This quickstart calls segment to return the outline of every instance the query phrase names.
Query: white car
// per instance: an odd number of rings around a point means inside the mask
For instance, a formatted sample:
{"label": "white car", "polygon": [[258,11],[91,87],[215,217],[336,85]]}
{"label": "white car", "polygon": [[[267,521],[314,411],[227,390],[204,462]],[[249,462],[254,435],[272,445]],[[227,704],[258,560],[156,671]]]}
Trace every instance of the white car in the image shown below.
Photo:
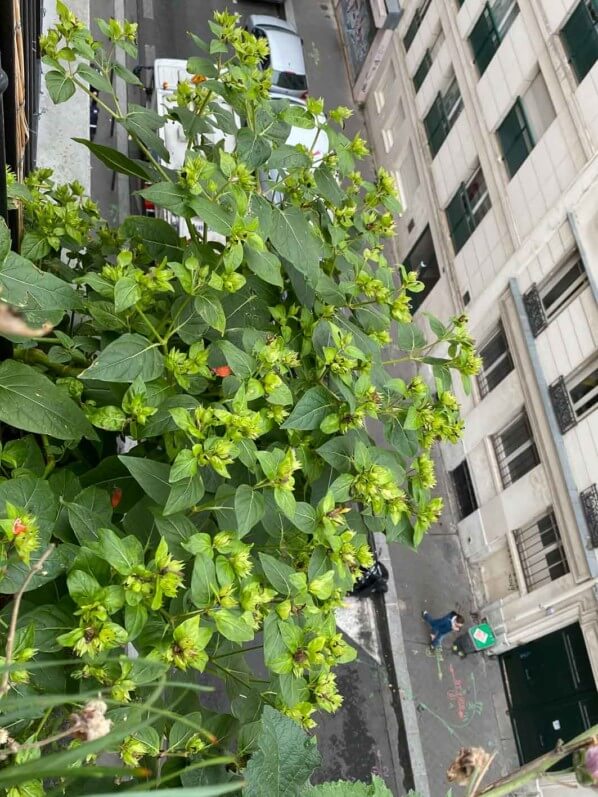
{"label": "white car", "polygon": [[302,40],[296,30],[290,23],[272,16],[258,15],[248,17],[246,29],[256,37],[267,39],[269,47],[269,54],[262,63],[263,68],[269,68],[273,69],[272,84],[272,90],[283,94],[305,98],[308,92],[308,88]]}

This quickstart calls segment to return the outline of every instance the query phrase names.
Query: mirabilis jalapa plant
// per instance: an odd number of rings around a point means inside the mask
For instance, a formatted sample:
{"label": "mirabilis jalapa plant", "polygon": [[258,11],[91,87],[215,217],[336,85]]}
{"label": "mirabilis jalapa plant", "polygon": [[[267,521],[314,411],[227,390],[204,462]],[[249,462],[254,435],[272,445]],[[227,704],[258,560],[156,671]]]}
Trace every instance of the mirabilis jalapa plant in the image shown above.
{"label": "mirabilis jalapa plant", "polygon": [[[415,547],[441,512],[430,451],[437,441],[457,441],[462,431],[459,406],[451,390],[451,369],[461,374],[465,386],[480,366],[463,316],[444,324],[428,315],[413,323],[409,295],[424,289],[416,274],[390,264],[383,251],[401,207],[390,176],[382,169],[368,182],[355,166],[369,152],[362,137],[346,138],[342,127],[351,111],[338,107],[323,118],[323,101],[310,98],[305,108],[270,99],[271,73],[259,67],[267,45],[240,28],[235,14],[215,14],[210,45],[192,36],[202,55],[188,60],[189,79],[174,90],[170,116],[184,131],[188,150],[183,168],[173,171],[158,131],[166,120],[144,106],[120,106],[113,83],[139,84],[135,75],[115,60],[115,48],[134,56],[136,25],[97,21],[108,43],[100,43],[60,1],[58,22],[41,40],[48,91],[56,103],[95,87],[103,109],[124,127],[144,157],[137,160],[94,142],[82,141],[108,167],[143,182],[142,196],[188,222],[188,240],[160,218],[129,216],[120,227],[109,227],[78,184],[57,185],[43,167],[9,188],[13,204],[21,206],[26,229],[17,255],[3,226],[0,238],[0,296],[29,326],[53,325],[47,336],[6,338],[12,354],[0,364],[0,420],[2,424],[0,514],[5,672],[0,692],[7,713],[18,697],[29,700],[28,710],[9,732],[15,749],[39,750],[40,740],[64,735],[65,718],[99,692],[113,729],[105,739],[135,776],[139,762],[153,772],[166,759],[171,783],[187,766],[233,751],[224,779],[244,771],[266,717],[313,728],[317,711],[335,711],[341,704],[333,669],[356,656],[335,625],[335,611],[370,558],[369,530]],[[285,144],[291,125],[325,131],[331,146],[325,157]],[[202,707],[193,692],[209,677],[222,680],[229,707],[219,715]],[[71,777],[83,777],[95,743],[74,731],[71,722]],[[419,375],[405,381],[391,375],[394,364],[427,363],[435,390]],[[374,420],[383,431],[388,447],[376,446],[367,429]],[[154,686],[172,673],[179,694]],[[205,136],[234,138],[232,152]],[[49,699],[66,691],[63,704]]]}

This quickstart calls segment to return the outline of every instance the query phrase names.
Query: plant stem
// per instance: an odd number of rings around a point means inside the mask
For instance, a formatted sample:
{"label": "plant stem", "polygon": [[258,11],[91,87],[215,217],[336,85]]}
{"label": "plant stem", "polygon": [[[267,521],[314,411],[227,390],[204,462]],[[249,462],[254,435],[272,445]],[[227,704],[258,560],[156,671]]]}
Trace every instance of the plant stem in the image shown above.
{"label": "plant stem", "polygon": [[10,686],[10,668],[14,649],[18,618],[22,597],[34,576],[42,570],[45,563],[55,549],[55,545],[51,543],[40,558],[31,568],[26,578],[14,597],[13,609],[7,638],[5,654],[5,669],[0,686],[0,698],[5,696],[9,690]]}
{"label": "plant stem", "polygon": [[51,450],[49,440],[47,435],[42,434],[41,436],[42,444],[44,449],[44,453],[46,458],[46,466],[42,478],[46,479],[54,469],[56,465],[56,460],[55,456]]}
{"label": "plant stem", "polygon": [[481,790],[477,790],[471,797],[506,797],[520,787],[538,778],[558,762],[572,753],[587,746],[595,741],[598,734],[598,726],[597,724],[565,744],[559,742],[553,751],[547,753],[524,765],[514,772],[490,784]]}
{"label": "plant stem", "polygon": [[53,362],[43,351],[37,349],[14,349],[13,359],[30,364],[40,364],[62,376],[78,376],[81,372],[81,368]]}

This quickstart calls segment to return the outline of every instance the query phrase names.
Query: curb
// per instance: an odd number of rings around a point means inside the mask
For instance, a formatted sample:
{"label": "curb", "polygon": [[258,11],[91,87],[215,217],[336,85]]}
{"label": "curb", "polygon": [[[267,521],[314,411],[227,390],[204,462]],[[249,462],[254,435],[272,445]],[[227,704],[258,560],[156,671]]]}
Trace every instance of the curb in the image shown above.
{"label": "curb", "polygon": [[430,790],[418,721],[416,703],[411,695],[413,694],[408,667],[402,628],[401,616],[393,570],[387,541],[383,534],[376,533],[374,537],[379,560],[385,565],[389,573],[388,589],[384,596],[384,609],[387,621],[390,650],[396,678],[402,712],[402,716],[415,788],[422,797],[430,797]]}

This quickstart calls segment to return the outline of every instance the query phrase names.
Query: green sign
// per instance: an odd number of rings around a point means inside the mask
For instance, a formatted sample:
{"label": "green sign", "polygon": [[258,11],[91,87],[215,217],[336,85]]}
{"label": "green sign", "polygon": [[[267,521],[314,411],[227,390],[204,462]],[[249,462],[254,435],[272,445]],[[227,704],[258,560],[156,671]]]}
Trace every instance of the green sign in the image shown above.
{"label": "green sign", "polygon": [[496,643],[496,638],[493,631],[489,625],[484,623],[474,626],[469,629],[469,635],[476,650],[483,650],[491,647]]}

